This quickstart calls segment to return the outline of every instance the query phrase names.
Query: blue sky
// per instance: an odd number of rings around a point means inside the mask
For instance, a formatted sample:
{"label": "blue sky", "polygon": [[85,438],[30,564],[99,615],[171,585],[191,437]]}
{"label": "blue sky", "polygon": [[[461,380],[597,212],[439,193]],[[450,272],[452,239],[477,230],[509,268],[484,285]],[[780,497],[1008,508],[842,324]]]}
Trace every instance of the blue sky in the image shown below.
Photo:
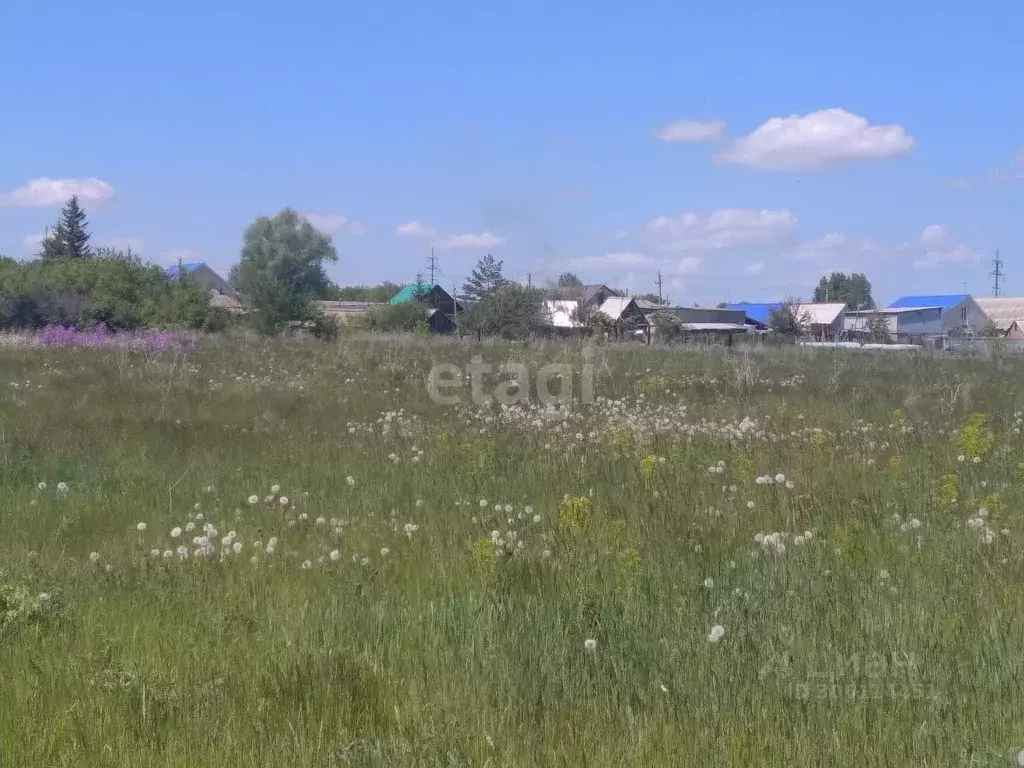
{"label": "blue sky", "polygon": [[833,4],[795,0],[717,4],[566,2],[467,3],[206,1],[169,4],[8,0],[1,12],[0,87],[6,106],[0,125],[0,252],[26,258],[68,191],[81,193],[98,244],[130,244],[153,262],[200,259],[225,272],[237,258],[243,229],[256,216],[292,206],[332,233],[341,260],[329,270],[340,283],[411,280],[435,246],[444,284],[460,283],[478,257],[491,250],[512,277],[542,283],[563,270],[638,292],[650,290],[660,269],[670,298],[685,303],[808,296],[819,275],[834,268],[865,270],[883,301],[902,293],[990,292],[989,259],[998,246],[1006,262],[1008,294],[1024,294],[1024,105],[1019,48],[1024,7],[1011,2],[927,3],[914,0]]}

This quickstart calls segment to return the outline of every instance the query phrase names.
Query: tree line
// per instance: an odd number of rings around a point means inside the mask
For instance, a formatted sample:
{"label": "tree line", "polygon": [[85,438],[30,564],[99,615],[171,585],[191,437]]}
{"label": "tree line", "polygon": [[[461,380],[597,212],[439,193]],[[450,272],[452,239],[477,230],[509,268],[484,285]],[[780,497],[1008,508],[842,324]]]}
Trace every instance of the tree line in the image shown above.
{"label": "tree line", "polygon": [[[239,260],[229,273],[230,282],[244,298],[246,313],[239,319],[210,304],[209,292],[182,269],[172,280],[161,267],[147,263],[132,251],[92,247],[87,216],[77,197],[71,197],[40,242],[37,259],[21,262],[0,256],[0,329],[31,329],[53,324],[70,324],[85,328],[102,322],[113,330],[152,327],[218,330],[238,321],[268,335],[301,326],[324,338],[334,335],[338,328],[323,315],[317,300],[364,301],[383,305],[365,317],[361,326],[370,330],[426,332],[430,311],[437,308],[434,295],[418,274],[415,300],[394,306],[387,303],[403,286],[389,281],[373,286],[338,286],[327,277],[326,265],[339,260],[333,241],[290,207],[273,216],[259,216],[243,233]],[[550,328],[547,299],[577,299],[573,320],[594,331],[610,331],[608,319],[583,301],[584,283],[575,273],[564,272],[546,286],[521,285],[505,277],[502,262],[489,254],[480,259],[457,293],[459,330],[479,335],[521,339]],[[843,302],[853,309],[874,308],[870,283],[864,275],[837,272],[822,277],[814,292],[814,300]],[[770,324],[782,333],[798,335],[803,320],[788,305],[774,315]],[[652,318],[663,335],[670,337],[674,328],[668,313],[653,313]],[[653,293],[634,297],[667,306],[669,299]]]}
{"label": "tree line", "polygon": [[103,323],[113,330],[129,330],[142,327],[212,330],[223,329],[228,319],[225,313],[212,307],[206,289],[187,276],[170,282],[162,268],[145,262],[131,251],[91,247],[86,214],[76,197],[72,197],[63,207],[54,226],[48,229],[39,246],[38,259],[21,262],[0,255],[0,329],[17,330],[37,329],[50,325],[73,325],[84,328]]}

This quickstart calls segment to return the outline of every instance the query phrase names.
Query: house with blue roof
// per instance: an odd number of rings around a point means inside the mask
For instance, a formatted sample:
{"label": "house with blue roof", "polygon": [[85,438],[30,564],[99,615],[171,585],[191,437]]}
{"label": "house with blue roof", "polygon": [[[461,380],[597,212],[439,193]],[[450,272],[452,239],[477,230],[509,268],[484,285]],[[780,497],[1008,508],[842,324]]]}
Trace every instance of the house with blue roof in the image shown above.
{"label": "house with blue roof", "polygon": [[237,296],[237,291],[223,278],[203,262],[191,262],[172,265],[164,271],[167,278],[173,280],[178,278],[181,274],[186,274],[195,279],[205,288],[212,293],[233,298]]}
{"label": "house with blue roof", "polygon": [[967,294],[937,295],[913,295],[901,297],[883,309],[846,312],[845,329],[848,334],[855,335],[871,333],[877,321],[883,320],[891,340],[904,340],[924,337],[939,338],[951,335],[973,335],[981,331],[988,323],[988,317],[975,299]]}
{"label": "house with blue roof", "polygon": [[780,302],[762,303],[738,302],[725,305],[725,309],[744,312],[747,319],[745,324],[761,329],[767,328],[770,316],[774,312],[782,308],[783,304]]}
{"label": "house with blue roof", "polygon": [[891,303],[883,312],[888,315],[895,316],[895,329],[898,336],[917,335],[935,336],[962,333],[978,333],[987,324],[988,318],[976,301],[969,294],[953,294],[951,295],[916,295],[904,296]]}

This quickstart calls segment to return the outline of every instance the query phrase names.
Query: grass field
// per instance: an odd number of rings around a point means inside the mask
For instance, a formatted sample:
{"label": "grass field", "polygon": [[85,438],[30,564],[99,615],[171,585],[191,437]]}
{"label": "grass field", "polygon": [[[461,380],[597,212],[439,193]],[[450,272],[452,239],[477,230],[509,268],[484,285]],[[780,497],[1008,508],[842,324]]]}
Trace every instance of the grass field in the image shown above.
{"label": "grass field", "polygon": [[337,345],[209,340],[192,353],[142,354],[128,350],[0,350],[0,766],[779,766],[1007,766],[1024,742],[1024,436],[1024,366],[1012,361],[776,350],[737,352],[599,346],[592,360],[595,401],[564,412],[534,406],[488,407],[434,403],[425,384],[432,362],[467,363],[474,352],[495,363],[584,365],[579,348],[349,340]]}

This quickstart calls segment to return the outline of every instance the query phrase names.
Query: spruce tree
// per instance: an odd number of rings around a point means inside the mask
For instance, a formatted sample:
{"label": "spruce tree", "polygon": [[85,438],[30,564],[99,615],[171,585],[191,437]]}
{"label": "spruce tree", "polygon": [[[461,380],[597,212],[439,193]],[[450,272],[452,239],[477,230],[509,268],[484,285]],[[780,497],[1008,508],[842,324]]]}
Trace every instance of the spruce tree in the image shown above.
{"label": "spruce tree", "polygon": [[506,286],[510,283],[502,274],[503,261],[497,261],[489,254],[483,258],[479,260],[471,275],[463,285],[463,294],[466,299],[471,302],[479,301],[498,290]]}
{"label": "spruce tree", "polygon": [[80,205],[77,196],[72,196],[62,209],[58,228],[63,228],[64,257],[69,258],[87,258],[92,256],[92,250],[89,244],[90,235],[87,228],[88,224],[85,212]]}

